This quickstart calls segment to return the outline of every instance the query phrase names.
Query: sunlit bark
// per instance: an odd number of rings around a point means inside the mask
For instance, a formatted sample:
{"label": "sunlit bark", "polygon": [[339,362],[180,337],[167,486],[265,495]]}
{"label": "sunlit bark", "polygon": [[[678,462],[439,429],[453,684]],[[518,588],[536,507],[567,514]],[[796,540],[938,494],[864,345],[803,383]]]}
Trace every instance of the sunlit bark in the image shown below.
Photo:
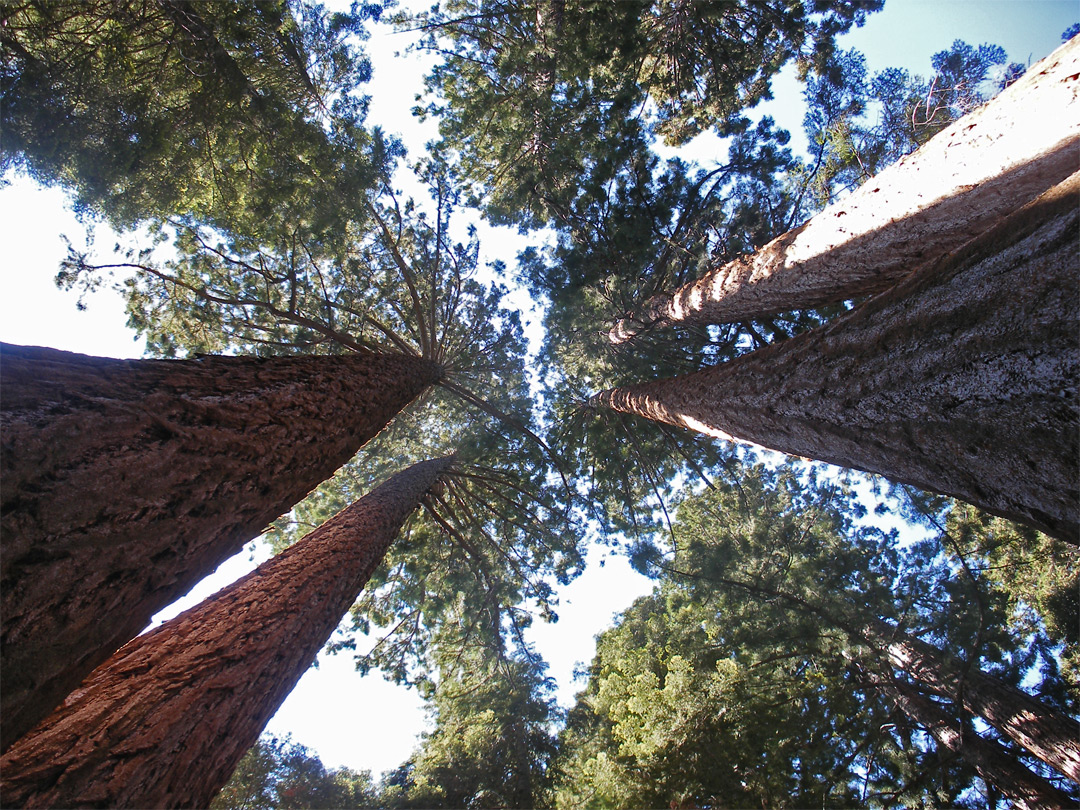
{"label": "sunlit bark", "polygon": [[1026,523],[1071,544],[1080,543],[1080,402],[1077,395],[1080,378],[1080,275],[1077,271],[1079,173],[955,253],[928,265],[899,285],[823,327],[694,374],[605,391],[593,397],[593,404],[722,437],[744,440],[783,452],[871,472],[970,502],[994,514]]}
{"label": "sunlit bark", "polygon": [[730,323],[797,309],[806,309],[879,293],[897,283],[921,264],[955,250],[1074,172],[1080,147],[1080,38],[1075,38],[1029,69],[1023,77],[981,108],[959,120],[922,146],[801,226],[777,238],[752,255],[725,264],[673,292],[651,299],[639,315],[619,322],[610,332],[612,343],[624,342],[646,326]]}

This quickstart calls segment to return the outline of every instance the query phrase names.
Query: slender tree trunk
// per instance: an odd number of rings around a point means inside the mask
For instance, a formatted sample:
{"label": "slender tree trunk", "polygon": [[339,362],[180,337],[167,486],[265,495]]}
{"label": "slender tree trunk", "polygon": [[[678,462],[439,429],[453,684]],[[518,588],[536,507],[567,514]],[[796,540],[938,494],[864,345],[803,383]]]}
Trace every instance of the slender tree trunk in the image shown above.
{"label": "slender tree trunk", "polygon": [[875,620],[867,629],[870,636],[885,651],[892,666],[904,672],[914,681],[937,693],[949,698],[985,721],[1051,767],[1080,784],[1080,723],[1051,709],[1034,697],[984,672],[976,665],[965,668],[963,661],[950,660],[941,650],[918,639],[899,632],[896,627]]}
{"label": "slender tree trunk", "polygon": [[618,322],[609,335],[614,344],[629,339],[645,325],[734,322],[797,309],[805,309],[879,293],[893,285],[922,263],[956,249],[1076,171],[1080,133],[1080,39],[1074,39],[1031,68],[1022,78],[980,109],[960,119],[919,149],[874,177],[855,192],[802,225],[767,244],[752,256],[737,259],[670,293],[650,299],[641,315]]}
{"label": "slender tree trunk", "polygon": [[959,251],[926,266],[900,284],[823,327],[694,374],[602,392],[593,398],[593,404],[726,438],[739,438],[776,450],[875,473],[964,500],[1003,517],[1027,523],[1063,541],[1080,544],[1080,429],[1080,349],[1077,257],[1079,172]]}
{"label": "slender tree trunk", "polygon": [[205,22],[196,10],[196,4],[188,0],[157,0],[157,5],[172,23],[177,36],[202,52],[206,60],[213,66],[217,82],[229,91],[230,100],[236,102],[246,97],[250,100],[258,112],[262,112],[264,99],[234,58],[221,43],[212,27]]}
{"label": "slender tree trunk", "polygon": [[965,731],[957,722],[932,701],[907,684],[879,676],[871,676],[871,682],[896,705],[898,709],[931,734],[939,745],[956,754],[975,769],[983,779],[995,786],[1018,807],[1024,810],[1053,810],[1076,805],[1069,796],[1029,769],[994,742],[986,739],[972,731]]}
{"label": "slender tree trunk", "polygon": [[3,491],[0,502],[3,551],[0,560],[0,657],[2,744],[4,749],[53,709],[95,667],[147,626],[153,614],[180,596],[333,473],[438,376],[438,368],[418,358],[393,355],[366,355],[272,358],[214,357],[177,361],[103,359],[46,349],[3,345],[0,362]]}
{"label": "slender tree trunk", "polygon": [[535,23],[536,49],[533,59],[533,77],[531,81],[533,94],[532,131],[530,137],[529,150],[537,160],[537,164],[542,170],[546,167],[552,144],[550,117],[552,96],[555,88],[557,55],[563,20],[565,0],[538,0],[535,9]]}
{"label": "slender tree trunk", "polygon": [[223,591],[153,631],[128,643],[93,673],[55,712],[19,741],[0,759],[0,799],[5,807],[206,807],[276,710],[306,670],[383,557],[405,519],[452,464],[452,457],[418,463],[393,477],[296,544]]}
{"label": "slender tree trunk", "polygon": [[[948,698],[983,720],[1048,765],[1080,785],[1080,723],[1020,689],[984,672],[976,665],[970,665],[872,615],[867,618],[868,611],[852,614],[834,612],[782,591],[726,579],[716,580],[740,588],[756,600],[769,601],[778,598],[785,600],[796,610],[825,622],[848,636],[866,643],[883,655],[894,670],[900,670],[921,687]],[[854,660],[851,654],[845,653],[846,658]]]}

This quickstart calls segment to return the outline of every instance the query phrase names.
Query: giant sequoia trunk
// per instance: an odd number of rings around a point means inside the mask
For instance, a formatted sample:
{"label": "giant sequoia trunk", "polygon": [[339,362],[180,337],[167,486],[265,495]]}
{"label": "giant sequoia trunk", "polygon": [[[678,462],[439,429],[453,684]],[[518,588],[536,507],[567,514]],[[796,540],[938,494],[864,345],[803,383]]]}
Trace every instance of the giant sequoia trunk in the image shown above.
{"label": "giant sequoia trunk", "polygon": [[1080,351],[1077,255],[1079,173],[956,252],[927,265],[900,284],[827,325],[696,374],[605,391],[593,397],[593,404],[718,436],[746,440],[776,450],[875,473],[970,502],[994,514],[1024,522],[1066,542],[1080,543],[1078,490],[1080,450]]}
{"label": "giant sequoia trunk", "polygon": [[940,650],[920,640],[898,632],[890,625],[877,621],[868,628],[872,638],[882,646],[892,666],[906,673],[911,679],[959,704],[1023,747],[1031,754],[1080,785],[1080,724],[1048,707],[1036,698],[984,672],[977,666],[965,667],[962,661],[951,660]]}
{"label": "giant sequoia trunk", "polygon": [[1029,769],[995,742],[985,739],[970,729],[966,730],[934,702],[905,683],[880,676],[870,676],[869,681],[893,702],[895,706],[912,720],[931,734],[940,746],[959,756],[977,771],[982,778],[995,786],[1019,808],[1026,810],[1054,810],[1075,805],[1069,796]]}
{"label": "giant sequoia trunk", "polygon": [[752,256],[737,259],[670,293],[650,300],[641,315],[619,322],[610,333],[612,343],[627,340],[644,325],[735,322],[796,309],[806,309],[881,292],[909,274],[919,264],[957,248],[1076,171],[1080,134],[1080,36],[1029,69],[1023,77],[983,107],[957,121],[919,149],[870,180],[859,189],[802,225],[770,242]]}
{"label": "giant sequoia trunk", "polygon": [[449,457],[416,464],[378,487],[295,545],[216,595],[151,632],[128,643],[86,679],[54,713],[16,743],[0,761],[0,802],[6,807],[206,807],[327,640],[380,561],[405,519],[453,462]]}
{"label": "giant sequoia trunk", "polygon": [[146,626],[154,613],[176,599],[334,472],[438,376],[438,369],[422,359],[391,354],[277,358],[208,357],[178,361],[103,359],[53,350],[3,345],[0,366],[3,487],[0,508],[3,553],[0,562],[0,640],[2,743],[4,749],[54,708],[93,669]]}

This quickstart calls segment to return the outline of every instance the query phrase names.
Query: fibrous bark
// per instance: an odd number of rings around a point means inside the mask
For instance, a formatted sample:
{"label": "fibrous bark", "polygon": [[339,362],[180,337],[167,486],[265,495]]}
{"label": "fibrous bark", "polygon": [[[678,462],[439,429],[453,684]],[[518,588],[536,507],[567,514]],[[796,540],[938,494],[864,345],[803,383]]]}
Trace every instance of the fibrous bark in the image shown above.
{"label": "fibrous bark", "polygon": [[1027,71],[1023,77],[981,108],[955,122],[914,153],[905,157],[800,227],[778,237],[751,256],[731,261],[673,292],[649,300],[640,316],[618,322],[609,335],[613,344],[628,340],[644,326],[729,323],[849,300],[884,291],[924,262],[961,246],[1074,172],[1080,147],[1080,38],[1075,38]]}
{"label": "fibrous bark", "polygon": [[46,349],[5,345],[0,348],[0,434],[2,440],[0,520],[4,548],[0,560],[0,671],[3,750],[55,707],[96,666],[147,626],[153,614],[179,597],[340,467],[399,411],[438,377],[438,368],[419,358],[394,355],[367,355],[273,358],[213,357],[177,361],[104,359]]}
{"label": "fibrous bark", "polygon": [[1029,524],[1063,541],[1080,544],[1080,404],[1077,397],[1080,374],[1080,297],[1077,255],[1079,173],[1037,199],[959,251],[927,265],[900,284],[827,325],[696,374],[605,391],[593,397],[593,404],[722,437],[745,440],[779,451],[863,470],[971,502],[991,513]]}
{"label": "fibrous bark", "polygon": [[19,741],[0,760],[0,799],[5,807],[205,807],[229,777],[243,755],[316,656],[383,557],[404,521],[452,464],[452,456],[416,464],[381,485],[289,549],[214,596],[149,633],[128,643],[86,679],[55,712]]}
{"label": "fibrous bark", "polygon": [[960,757],[977,771],[982,778],[996,787],[1021,810],[1055,810],[1074,805],[1069,796],[1029,769],[994,742],[986,739],[971,730],[966,730],[940,707],[906,683],[873,675],[870,682],[890,699],[898,709],[931,734],[939,745]]}
{"label": "fibrous bark", "polygon": [[963,662],[949,659],[946,654],[927,643],[902,633],[884,622],[875,621],[868,629],[873,639],[882,645],[891,665],[925,687],[956,702],[1023,747],[1031,754],[1080,785],[1080,723],[1052,710],[1036,698],[984,672],[977,666],[966,667]]}

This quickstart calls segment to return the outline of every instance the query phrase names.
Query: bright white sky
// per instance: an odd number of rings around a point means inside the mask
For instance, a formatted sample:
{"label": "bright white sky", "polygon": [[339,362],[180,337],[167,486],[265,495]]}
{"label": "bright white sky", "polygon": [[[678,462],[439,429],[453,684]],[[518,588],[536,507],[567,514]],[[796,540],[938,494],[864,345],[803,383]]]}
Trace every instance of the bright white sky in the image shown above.
{"label": "bright white sky", "polygon": [[[100,356],[139,357],[144,347],[126,327],[122,302],[114,294],[100,293],[90,299],[87,312],[76,311],[74,295],[58,291],[52,281],[66,250],[61,235],[66,234],[77,248],[86,242],[86,229],[65,206],[65,195],[57,189],[43,189],[18,176],[0,195],[0,239],[4,260],[0,268],[0,342],[46,346]],[[329,768],[344,765],[378,774],[401,763],[410,753],[426,721],[416,693],[388,684],[375,674],[363,679],[354,672],[350,656],[320,656],[320,666],[308,672],[268,725],[269,732],[285,734],[315,750]],[[1080,8],[1075,0],[889,0],[885,9],[840,42],[844,48],[858,48],[866,54],[870,73],[893,65],[928,75],[931,56],[960,38],[974,45],[989,42],[1003,46],[1012,61],[1037,62],[1060,44],[1060,33],[1080,18]],[[545,626],[538,622],[530,636],[559,684],[559,702],[566,707],[583,684],[572,681],[573,668],[592,659],[595,635],[610,625],[612,618],[652,586],[621,558],[609,557],[604,568],[597,564],[602,551],[593,550],[586,573],[560,593],[559,623]],[[418,54],[394,57],[409,41],[379,26],[368,45],[374,66],[369,123],[402,135],[413,156],[436,134],[432,122],[420,127],[409,115],[425,66]],[[253,561],[247,550],[231,560],[158,619],[172,616],[241,576],[266,557],[260,548]],[[800,132],[803,113],[796,81],[789,70],[774,83],[777,99],[764,109],[794,135]],[[523,244],[516,232],[478,224],[482,247],[489,261],[499,257],[510,265]],[[702,162],[717,155],[717,144],[706,136],[690,146]],[[107,256],[116,237],[99,225],[96,238],[99,253]]]}

